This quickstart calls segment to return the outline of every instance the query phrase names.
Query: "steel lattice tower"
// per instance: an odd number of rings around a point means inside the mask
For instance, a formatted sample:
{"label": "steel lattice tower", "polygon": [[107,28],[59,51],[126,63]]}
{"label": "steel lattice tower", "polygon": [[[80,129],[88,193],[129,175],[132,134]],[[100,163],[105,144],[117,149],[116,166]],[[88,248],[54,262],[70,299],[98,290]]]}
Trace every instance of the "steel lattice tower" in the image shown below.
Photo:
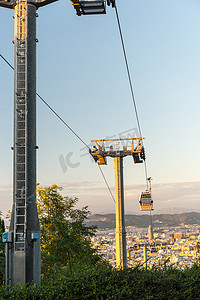
{"label": "steel lattice tower", "polygon": [[6,286],[19,283],[23,284],[27,283],[40,284],[40,228],[36,203],[36,101],[36,15],[36,10],[40,7],[56,1],[56,0],[33,1],[21,0],[12,1],[0,0],[0,6],[13,9],[15,10],[14,18],[15,22],[14,49],[15,60],[14,75],[14,128],[13,161],[13,205],[9,232],[4,234],[3,239],[6,244]]}

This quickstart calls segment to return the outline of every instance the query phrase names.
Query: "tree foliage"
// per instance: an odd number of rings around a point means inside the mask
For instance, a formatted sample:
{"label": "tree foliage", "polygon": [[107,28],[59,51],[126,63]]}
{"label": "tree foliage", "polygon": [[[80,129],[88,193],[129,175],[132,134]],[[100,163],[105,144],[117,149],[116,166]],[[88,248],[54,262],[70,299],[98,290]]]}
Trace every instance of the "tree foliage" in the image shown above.
{"label": "tree foliage", "polygon": [[84,223],[90,213],[87,206],[80,209],[75,208],[78,201],[78,198],[63,197],[60,192],[63,189],[55,184],[48,187],[37,186],[38,202],[38,211],[41,228],[41,247],[42,269],[42,273],[48,272],[54,268],[58,268],[69,267],[71,273],[74,265],[80,264],[85,266],[97,263],[100,259],[100,258],[96,250],[92,248],[90,239],[94,235],[96,230],[94,226],[85,226]]}
{"label": "tree foliage", "polygon": [[147,299],[166,300],[196,300],[200,299],[199,291],[200,273],[200,269],[196,264],[191,268],[181,270],[171,267],[162,268],[160,267],[149,270],[138,268],[126,268],[123,270],[117,270],[107,266],[100,265],[90,270],[82,270],[73,272],[70,276],[64,276],[58,272],[55,276],[49,276],[49,273],[43,280],[41,287],[33,286],[23,287],[25,286],[20,286],[7,290],[3,288],[0,289],[0,299],[13,299],[17,300],[26,299],[30,300],[33,299],[45,299],[52,300],[56,299],[91,300],[110,300],[115,299],[120,300],[142,300]]}

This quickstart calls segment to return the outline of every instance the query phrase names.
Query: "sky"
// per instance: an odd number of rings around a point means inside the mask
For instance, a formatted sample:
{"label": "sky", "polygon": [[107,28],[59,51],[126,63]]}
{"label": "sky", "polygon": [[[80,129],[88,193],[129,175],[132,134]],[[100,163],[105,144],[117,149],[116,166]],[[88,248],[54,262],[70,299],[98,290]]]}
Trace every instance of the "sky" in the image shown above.
{"label": "sky", "polygon": [[[142,132],[145,139],[148,173],[153,178],[152,187],[155,213],[169,212],[174,213],[185,211],[200,211],[200,158],[198,154],[200,149],[199,131],[200,125],[200,87],[199,83],[200,73],[200,3],[196,0],[118,0],[117,4],[126,48]],[[125,137],[137,134],[137,126],[124,61],[114,8],[107,7],[107,15],[84,16],[78,17],[69,0],[60,0],[38,10],[37,29],[37,91],[88,145],[92,139]],[[45,186],[55,183],[63,187],[63,195],[78,197],[80,207],[87,204],[92,213],[114,212],[115,206],[96,164],[91,159],[85,147],[52,113],[41,101],[37,98],[37,143],[39,147],[37,154],[37,181]],[[11,148],[13,144],[13,96],[14,90],[13,71],[0,59],[0,99],[1,103],[0,118],[0,210],[5,214],[12,205],[12,153]],[[134,165],[131,157],[126,157],[124,162],[125,208],[127,213],[140,213],[138,203],[139,193],[145,189],[144,165]],[[13,10],[0,7],[0,52],[12,65],[14,60],[14,47],[12,43],[14,32]],[[114,161],[110,158],[107,166],[101,167],[114,194]]]}

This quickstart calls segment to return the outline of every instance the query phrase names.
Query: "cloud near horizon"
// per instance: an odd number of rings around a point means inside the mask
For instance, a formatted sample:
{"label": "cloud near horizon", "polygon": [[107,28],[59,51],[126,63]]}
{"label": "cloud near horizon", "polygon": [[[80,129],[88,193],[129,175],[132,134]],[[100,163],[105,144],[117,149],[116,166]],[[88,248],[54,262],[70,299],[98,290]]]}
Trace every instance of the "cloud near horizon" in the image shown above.
{"label": "cloud near horizon", "polygon": [[[153,184],[152,191],[155,213],[173,210],[186,211],[200,211],[200,182],[180,182],[178,183],[165,183]],[[68,182],[60,183],[56,184],[64,188],[62,192],[63,196],[78,197],[79,201],[78,207],[89,205],[89,210],[93,213],[107,213],[114,212],[114,203],[106,186],[103,186],[101,182],[95,182],[81,181],[79,182]],[[138,185],[129,185],[125,186],[125,212],[140,213],[138,203],[140,192],[144,189],[144,185]],[[12,184],[0,184],[0,212],[1,210],[4,216],[12,207]],[[114,187],[110,187],[114,196],[115,194]],[[41,184],[41,186],[50,186],[47,184]]]}

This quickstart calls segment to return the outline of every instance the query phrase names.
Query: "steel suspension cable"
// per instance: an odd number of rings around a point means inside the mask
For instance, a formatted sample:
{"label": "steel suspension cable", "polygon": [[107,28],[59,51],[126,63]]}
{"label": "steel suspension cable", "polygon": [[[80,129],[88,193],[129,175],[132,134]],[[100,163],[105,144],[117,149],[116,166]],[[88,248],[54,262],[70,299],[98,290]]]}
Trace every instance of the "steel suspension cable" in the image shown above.
{"label": "steel suspension cable", "polygon": [[99,164],[98,166],[100,171],[102,175],[102,177],[103,177],[109,191],[112,198],[115,204],[115,199],[109,186],[107,181],[101,168]]}
{"label": "steel suspension cable", "polygon": [[[115,2],[115,10],[117,21],[120,37],[123,51],[123,55],[124,55],[125,62],[128,78],[131,94],[134,108],[135,112],[136,118],[137,123],[140,136],[141,137],[142,137],[142,133],[140,124],[139,117],[136,104],[133,87],[130,71],[125,46],[123,35],[118,12],[117,7]],[[147,188],[148,190],[148,182],[147,180],[148,176],[146,160],[144,160],[144,165],[146,181]],[[143,139],[141,142],[143,146]]]}
{"label": "steel suspension cable", "polygon": [[[37,93],[36,94],[45,105],[51,110],[64,125],[79,139],[89,150],[89,147],[80,137],[69,125],[65,122],[47,102]],[[14,68],[5,58],[1,53],[0,56],[8,65],[13,71],[14,69]]]}
{"label": "steel suspension cable", "polygon": [[[89,147],[71,127],[63,120],[49,104],[37,93],[36,94],[48,108],[52,111],[65,126],[80,140],[88,149],[90,149]],[[99,165],[98,165],[100,172],[104,180],[109,192],[111,196],[115,203],[115,199],[110,188],[105,176],[102,170]]]}
{"label": "steel suspension cable", "polygon": [[88,149],[90,149],[89,147],[72,128],[64,121],[48,103],[37,93],[36,94],[47,107],[51,110],[64,125],[79,139]]}
{"label": "steel suspension cable", "polygon": [[5,58],[1,53],[0,56],[8,65],[13,71],[14,69],[14,68]]}
{"label": "steel suspension cable", "polygon": [[[89,147],[77,133],[65,122],[51,106],[37,93],[36,94],[43,103],[50,109],[63,124],[79,139],[88,149],[90,149]],[[106,185],[111,196],[115,203],[115,199],[110,188],[108,183],[102,170],[98,164],[100,172]],[[0,56],[13,71],[14,71],[14,67],[8,62],[2,54],[0,54]]]}

